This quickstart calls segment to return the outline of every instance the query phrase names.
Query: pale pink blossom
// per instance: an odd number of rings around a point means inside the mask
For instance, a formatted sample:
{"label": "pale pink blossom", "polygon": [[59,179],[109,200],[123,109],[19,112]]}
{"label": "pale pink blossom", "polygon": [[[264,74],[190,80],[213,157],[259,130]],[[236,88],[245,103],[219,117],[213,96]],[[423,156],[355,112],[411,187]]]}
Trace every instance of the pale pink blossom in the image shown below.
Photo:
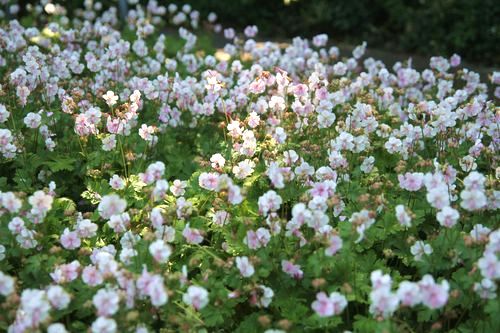
{"label": "pale pink blossom", "polygon": [[328,317],[341,314],[347,305],[347,299],[341,294],[336,292],[332,292],[329,296],[324,292],[320,292],[316,295],[316,299],[311,306],[318,316],[323,317]]}
{"label": "pale pink blossom", "polygon": [[249,257],[244,256],[242,257],[236,257],[235,261],[236,263],[237,268],[239,269],[240,273],[243,277],[249,277],[253,275],[255,271],[253,266],[250,262],[248,258]]}
{"label": "pale pink blossom", "polygon": [[205,307],[209,302],[209,296],[208,292],[205,288],[198,286],[192,286],[188,287],[187,291],[183,296],[183,302],[187,304],[188,305],[193,306],[194,309],[199,310]]}

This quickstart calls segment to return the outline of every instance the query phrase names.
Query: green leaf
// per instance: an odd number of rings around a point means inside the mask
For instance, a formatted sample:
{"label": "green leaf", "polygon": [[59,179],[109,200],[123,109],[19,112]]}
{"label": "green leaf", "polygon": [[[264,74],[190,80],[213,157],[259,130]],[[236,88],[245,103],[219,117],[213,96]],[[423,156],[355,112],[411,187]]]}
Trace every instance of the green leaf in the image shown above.
{"label": "green leaf", "polygon": [[52,172],[58,172],[63,170],[72,171],[76,168],[75,167],[74,165],[76,161],[76,159],[68,157],[58,157],[57,159],[53,159],[50,161],[45,162],[45,164],[49,167]]}

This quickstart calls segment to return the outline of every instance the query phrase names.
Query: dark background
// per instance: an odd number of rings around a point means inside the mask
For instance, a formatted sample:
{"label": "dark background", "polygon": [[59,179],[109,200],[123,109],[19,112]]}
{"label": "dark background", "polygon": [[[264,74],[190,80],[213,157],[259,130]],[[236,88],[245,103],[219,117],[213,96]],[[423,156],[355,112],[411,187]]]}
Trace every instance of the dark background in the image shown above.
{"label": "dark background", "polygon": [[[320,33],[328,33],[331,42],[356,45],[366,40],[369,47],[391,52],[403,52],[414,55],[430,56],[435,55],[450,56],[456,52],[467,62],[479,65],[498,68],[500,64],[500,0],[204,0],[166,1],[158,0],[159,5],[167,5],[172,2],[179,4],[188,3],[205,17],[211,10],[218,15],[218,21],[225,27],[233,27],[241,31],[246,25],[256,24],[259,28],[259,38],[281,40],[296,36],[311,37]],[[78,7],[82,0],[56,1],[72,8]],[[105,6],[117,4],[117,0],[101,0]],[[21,6],[34,1],[17,1]]]}
{"label": "dark background", "polygon": [[282,0],[192,0],[187,2],[204,14],[213,11],[218,15],[219,21],[225,25],[242,28],[250,24],[256,24],[259,28],[261,37],[288,37],[301,36],[310,37],[319,33],[327,33],[331,40],[357,44],[364,40],[372,47],[419,54],[427,56],[436,55],[450,56],[456,52],[469,62],[498,67],[500,60],[500,1],[495,0],[292,0],[288,5]]}

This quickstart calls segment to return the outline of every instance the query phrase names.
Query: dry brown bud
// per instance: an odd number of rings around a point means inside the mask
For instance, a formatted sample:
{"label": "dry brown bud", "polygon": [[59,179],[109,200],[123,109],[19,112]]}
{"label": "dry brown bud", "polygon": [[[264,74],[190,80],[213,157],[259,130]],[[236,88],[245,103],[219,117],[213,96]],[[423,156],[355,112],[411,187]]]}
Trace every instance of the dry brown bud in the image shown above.
{"label": "dry brown bud", "polygon": [[258,317],[258,320],[261,326],[266,327],[270,325],[271,324],[271,320],[267,315],[263,315]]}
{"label": "dry brown bud", "polygon": [[325,286],[326,280],[323,278],[317,278],[313,280],[312,281],[312,286],[316,289],[317,289],[323,286],[324,284]]}

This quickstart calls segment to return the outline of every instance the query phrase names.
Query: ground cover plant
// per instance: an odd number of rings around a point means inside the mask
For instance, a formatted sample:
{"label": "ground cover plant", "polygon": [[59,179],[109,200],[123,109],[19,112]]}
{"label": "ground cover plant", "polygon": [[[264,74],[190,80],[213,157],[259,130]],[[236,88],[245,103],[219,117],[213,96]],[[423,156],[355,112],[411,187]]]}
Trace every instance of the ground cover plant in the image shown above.
{"label": "ground cover plant", "polygon": [[[286,47],[272,42],[256,43],[257,26],[249,26],[241,32],[219,26],[214,13],[203,19],[191,6],[162,6],[154,1],[132,7],[124,21],[118,19],[117,9],[89,1],[68,20],[64,7],[51,4],[33,7],[33,15],[22,21],[5,21],[0,31],[0,330],[10,332],[312,332],[495,332],[500,325],[497,283],[500,277],[499,178],[500,113],[497,104],[500,93],[500,72],[492,73],[483,84],[478,74],[460,67],[460,57],[431,57],[428,70],[416,72],[408,59],[388,69],[382,62],[364,56],[365,42],[344,56],[322,34],[308,40],[297,37]],[[204,28],[224,35],[228,42],[222,53],[206,43]]]}

